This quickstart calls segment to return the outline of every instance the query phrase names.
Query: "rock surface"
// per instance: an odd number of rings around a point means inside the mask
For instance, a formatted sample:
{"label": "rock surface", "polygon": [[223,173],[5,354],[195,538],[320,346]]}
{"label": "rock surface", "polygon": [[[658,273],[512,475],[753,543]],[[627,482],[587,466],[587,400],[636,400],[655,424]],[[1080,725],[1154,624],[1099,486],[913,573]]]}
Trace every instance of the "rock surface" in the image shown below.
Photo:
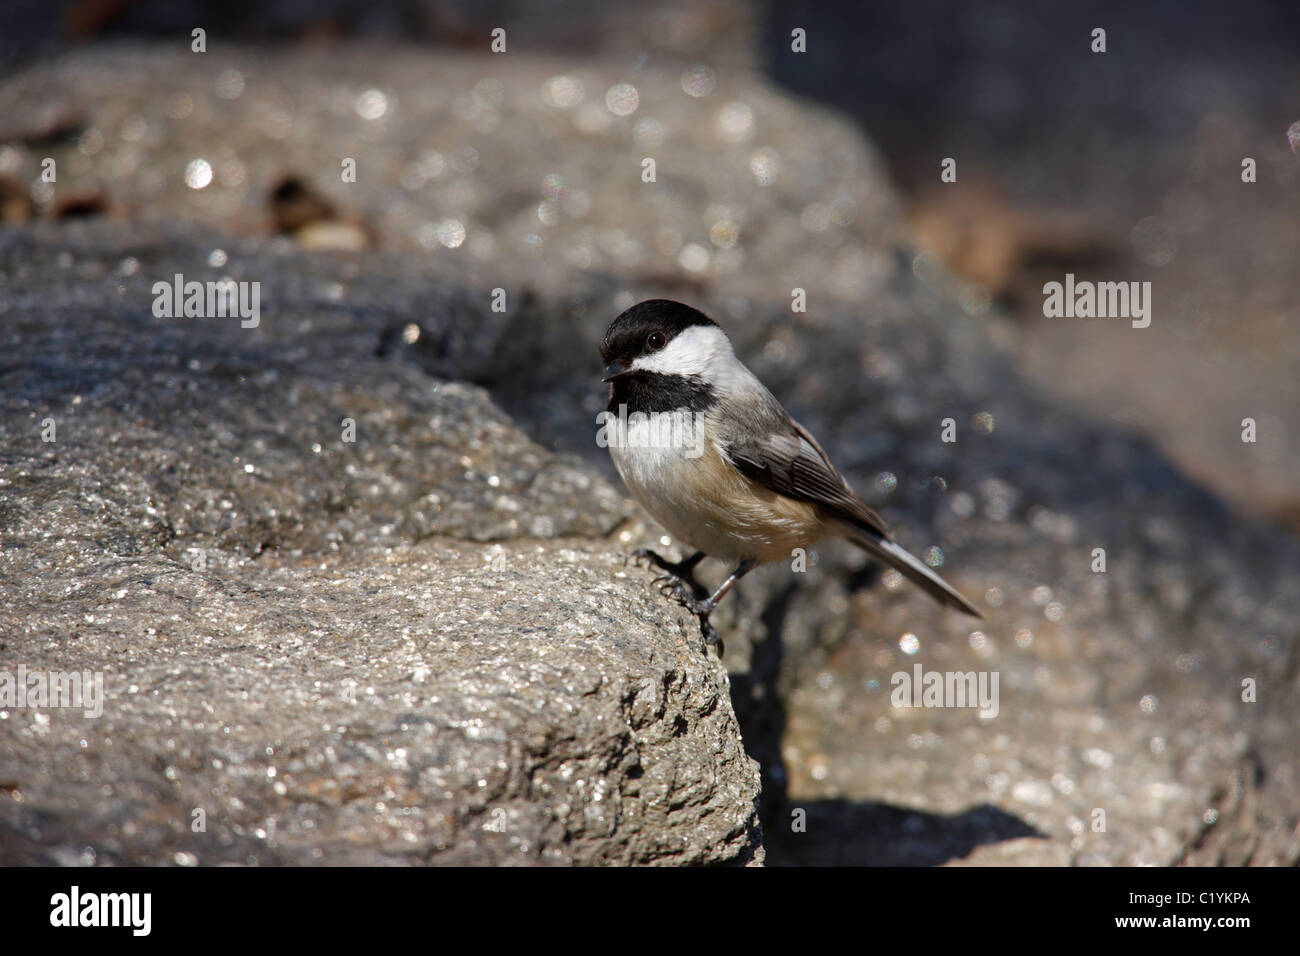
{"label": "rock surface", "polygon": [[[147,294],[141,274],[168,274],[207,246],[179,236],[148,240],[77,229],[0,236],[0,274],[23,276],[23,294],[6,300],[0,476],[6,616],[0,634],[4,667],[103,672],[103,718],[57,708],[0,708],[0,826],[5,862],[220,863],[699,863],[760,861],[756,767],[743,750],[722,665],[700,653],[698,635],[669,619],[643,572],[624,571],[617,544],[600,540],[625,521],[624,502],[600,476],[527,440],[478,387],[431,379],[407,363],[371,356],[383,326],[320,309],[303,254],[287,256],[278,274],[301,291],[281,300],[281,318],[247,331],[235,320],[173,322],[114,304]],[[343,441],[344,418],[354,418],[356,442]],[[53,419],[55,442],[42,442],[44,420]],[[140,269],[111,269],[131,252]],[[201,809],[205,832],[190,830]]]}
{"label": "rock surface", "polygon": [[[806,574],[778,566],[755,573],[717,615],[746,749],[762,762],[768,863],[1297,863],[1297,541],[1279,528],[1234,514],[1133,434],[1090,421],[1021,376],[1020,334],[909,246],[874,152],[845,124],[736,73],[699,98],[684,90],[681,66],[575,68],[552,61],[340,53],[192,60],[143,48],[81,54],[0,85],[0,116],[37,89],[105,134],[77,175],[106,182],[137,223],[40,224],[0,233],[6,599],[14,606],[4,661],[88,660],[121,678],[103,725],[12,711],[0,725],[12,854],[154,860],[181,852],[216,858],[381,860],[756,861],[755,772],[738,748],[726,681],[640,571],[622,580],[616,553],[657,537],[597,474],[609,464],[590,438],[601,406],[594,343],[617,310],[651,294],[690,299],[726,325],[742,355],[914,549],[986,609],[983,623],[948,615],[835,544],[810,555]],[[300,175],[375,230],[378,252],[319,255],[264,236],[262,196],[286,172]],[[263,282],[262,321],[153,319],[151,285],[174,275]],[[999,674],[999,713],[891,707],[891,680],[915,667]],[[191,95],[190,113],[173,120],[147,79],[165,70]],[[247,79],[237,106],[205,93],[228,68]],[[618,116],[605,97],[621,81],[639,90],[636,112]],[[215,183],[197,192],[183,178],[196,157],[213,164]],[[210,805],[209,824],[208,844],[185,830],[190,808]],[[337,158],[353,151],[364,174],[340,187]],[[38,154],[14,146],[7,162],[31,175]],[[641,157],[658,156],[658,183],[640,183]],[[43,418],[58,422],[59,444],[39,443]],[[808,291],[809,312],[790,313],[794,287]],[[493,288],[507,289],[507,313],[489,311]],[[342,418],[358,423],[355,446],[340,442]],[[940,441],[942,419],[955,420],[958,442]]]}

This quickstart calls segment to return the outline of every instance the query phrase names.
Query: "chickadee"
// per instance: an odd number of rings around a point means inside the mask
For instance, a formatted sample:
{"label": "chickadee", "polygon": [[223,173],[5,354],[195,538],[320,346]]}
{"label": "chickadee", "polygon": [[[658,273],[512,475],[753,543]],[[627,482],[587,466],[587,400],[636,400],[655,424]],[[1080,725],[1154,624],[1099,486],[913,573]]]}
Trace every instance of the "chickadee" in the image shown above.
{"label": "chickadee", "polygon": [[[726,333],[703,313],[673,300],[645,300],[622,313],[610,325],[599,349],[606,366],[602,381],[611,385],[606,421],[623,423],[609,446],[614,465],[635,499],[668,531],[695,552],[675,563],[651,551],[636,552],[666,572],[655,581],[698,618],[706,641],[718,642],[708,616],[731,588],[755,566],[789,557],[796,548],[806,548],[829,536],[845,537],[925,590],[938,601],[979,618],[979,610],[923,563],[891,540],[884,522],[849,486],[810,433],[791,418],[778,401],[734,353]],[[693,568],[707,555],[735,564],[735,571],[710,595],[694,581]]]}

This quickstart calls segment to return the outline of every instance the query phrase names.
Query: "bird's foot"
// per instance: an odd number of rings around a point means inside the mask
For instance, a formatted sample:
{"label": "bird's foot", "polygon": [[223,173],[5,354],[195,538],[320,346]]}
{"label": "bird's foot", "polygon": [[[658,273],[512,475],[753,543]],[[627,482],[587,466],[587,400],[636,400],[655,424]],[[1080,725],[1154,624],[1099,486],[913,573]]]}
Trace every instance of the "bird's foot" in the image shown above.
{"label": "bird's foot", "polygon": [[657,567],[664,573],[654,578],[652,583],[666,596],[672,597],[693,613],[699,613],[704,609],[703,605],[709,596],[709,591],[694,578],[693,570],[704,555],[697,553],[678,562],[671,562],[650,549],[642,549],[631,553],[630,558],[635,560],[644,561]]}
{"label": "bird's foot", "polygon": [[694,583],[693,572],[695,567],[703,557],[703,553],[697,553],[678,562],[672,562],[650,549],[640,549],[631,553],[630,559],[638,561],[644,561],[657,567],[668,575]]}
{"label": "bird's foot", "polygon": [[672,599],[692,613],[707,615],[713,606],[708,602],[708,592],[692,577],[683,578],[671,573],[666,573],[655,578],[652,583],[667,597]]}
{"label": "bird's foot", "polygon": [[724,645],[720,636],[710,623],[708,614],[699,614],[698,616],[703,642],[703,649],[706,654],[709,645],[715,645],[719,661],[724,655]]}
{"label": "bird's foot", "polygon": [[665,570],[672,571],[673,564],[651,549],[643,548],[631,552],[625,559],[625,566],[629,561],[639,563],[644,562],[648,565],[653,565]]}
{"label": "bird's foot", "polygon": [[652,583],[667,597],[672,599],[698,618],[706,655],[709,644],[716,646],[719,659],[723,653],[724,645],[718,633],[708,620],[713,607],[708,590],[694,578],[693,571],[704,555],[699,553],[688,557],[679,562],[672,562],[650,549],[641,549],[629,555],[632,560],[644,561],[657,567],[665,573],[654,578]]}
{"label": "bird's foot", "polygon": [[709,644],[716,646],[719,660],[724,652],[724,645],[717,631],[711,624],[709,618],[714,606],[707,593],[699,584],[693,581],[687,582],[673,575],[664,574],[655,579],[655,583],[665,595],[671,598],[686,610],[697,617],[703,641],[703,650],[706,655]]}

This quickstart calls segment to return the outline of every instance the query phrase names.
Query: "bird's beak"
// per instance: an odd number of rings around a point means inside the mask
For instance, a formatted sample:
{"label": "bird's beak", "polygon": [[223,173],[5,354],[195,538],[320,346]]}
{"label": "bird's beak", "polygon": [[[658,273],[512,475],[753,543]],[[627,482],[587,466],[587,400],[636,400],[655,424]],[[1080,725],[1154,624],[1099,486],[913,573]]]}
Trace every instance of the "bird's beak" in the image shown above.
{"label": "bird's beak", "polygon": [[630,373],[631,369],[624,366],[617,362],[612,362],[605,369],[602,382],[609,382],[619,377]]}

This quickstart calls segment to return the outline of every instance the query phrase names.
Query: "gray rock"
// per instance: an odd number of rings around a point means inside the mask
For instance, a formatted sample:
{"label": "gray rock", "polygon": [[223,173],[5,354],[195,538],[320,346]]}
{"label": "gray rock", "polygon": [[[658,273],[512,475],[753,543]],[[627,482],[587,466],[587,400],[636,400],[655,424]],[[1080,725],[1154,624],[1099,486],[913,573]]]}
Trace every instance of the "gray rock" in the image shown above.
{"label": "gray rock", "polygon": [[[503,548],[428,545],[358,551],[350,560],[253,562],[197,573],[159,555],[132,557],[84,551],[27,554],[28,560],[63,559],[35,581],[5,560],[9,593],[20,602],[4,639],[7,662],[104,673],[103,718],[57,709],[9,709],[0,742],[7,798],[0,812],[6,863],[529,863],[705,863],[761,860],[755,809],[757,772],[740,743],[722,668],[709,663],[610,554],[558,544]],[[201,810],[205,832],[191,832]]]}
{"label": "gray rock", "polygon": [[[145,276],[187,267],[211,242],[173,235],[158,241],[92,227],[0,236],[0,274],[23,277],[21,292],[6,299],[0,474],[6,616],[0,630],[4,667],[103,673],[102,718],[59,708],[0,708],[0,824],[5,862],[654,863],[760,862],[757,769],[741,743],[722,665],[700,653],[698,633],[668,615],[643,572],[625,571],[616,542],[601,540],[625,520],[625,503],[599,475],[526,439],[477,386],[431,379],[408,363],[373,357],[381,324],[323,310],[303,253],[284,257],[279,317],[254,330],[231,320],[155,320]],[[356,442],[344,442],[341,421],[355,419]],[[206,832],[191,832],[195,810],[204,811]],[[54,421],[56,442],[42,442],[44,420]],[[392,276],[364,279],[376,293]]]}
{"label": "gray rock", "polygon": [[[231,718],[182,693],[113,735],[112,775],[138,782],[129,839],[93,816],[127,785],[101,793],[75,733],[51,750],[32,743],[33,715],[11,713],[0,743],[24,801],[3,806],[28,851],[141,859],[182,830],[193,796],[162,810],[171,739],[204,765],[237,721],[281,732],[239,731],[230,761],[194,786],[224,794],[249,837],[230,858],[344,845],[363,860],[388,852],[375,828],[351,839],[351,812],[321,812],[309,837],[295,837],[307,806],[267,782],[267,745],[319,762],[351,705],[368,708],[368,741],[314,778],[322,789],[359,777],[359,807],[457,807],[445,826],[421,811],[426,859],[497,860],[492,809],[519,823],[535,860],[755,860],[752,767],[734,746],[724,680],[695,649],[696,636],[639,573],[621,582],[614,553],[659,537],[597,477],[610,466],[591,438],[601,396],[593,345],[616,310],[648,294],[690,299],[727,325],[741,353],[913,548],[987,609],[979,624],[941,611],[912,589],[879,583],[859,555],[833,544],[810,556],[806,574],[777,566],[752,575],[718,614],[746,749],[764,764],[764,820],[769,862],[1296,863],[1298,544],[1280,528],[1233,514],[1136,436],[1089,420],[1020,375],[1020,334],[907,244],[895,199],[870,148],[845,124],[734,73],[701,99],[683,93],[678,64],[627,70],[535,60],[338,53],[194,60],[141,48],[81,54],[0,85],[0,116],[39,88],[112,141],[73,170],[103,180],[140,221],[130,226],[42,224],[0,234],[5,361],[3,573],[16,610],[5,659],[57,662],[70,641],[152,695],[193,629],[233,655],[218,674],[180,660],[205,688],[222,676],[250,692]],[[489,764],[511,781],[527,780],[528,747],[446,759],[469,773],[399,791],[387,755],[402,746],[412,768],[450,741],[415,742],[393,715],[407,713],[507,737],[600,765],[527,813],[508,783],[497,803],[475,803]],[[376,230],[379,252],[310,256],[285,239],[260,239],[262,192],[287,171],[302,175]],[[636,775],[611,739],[660,706],[625,692],[626,688],[679,686],[650,725],[679,755],[638,779],[673,789],[665,804],[620,798],[626,830],[580,813],[586,851],[541,824],[575,814],[577,791],[628,794]],[[176,273],[264,282],[262,324],[152,318],[149,288]],[[891,707],[891,679],[919,664],[927,670],[997,672],[999,713]],[[426,646],[444,649],[454,690],[394,707]],[[321,719],[255,693],[274,672],[290,687],[306,652]],[[187,119],[170,120],[149,79],[165,70],[192,98]],[[235,106],[201,91],[234,66],[250,80]],[[552,76],[577,77],[585,98],[565,109],[545,100]],[[532,697],[512,692],[546,652],[561,660]],[[505,589],[456,568],[491,568],[492,540],[506,549]],[[604,94],[621,81],[637,86],[638,111],[616,117]],[[215,191],[184,186],[187,163],[212,154]],[[362,121],[356,98],[384,90],[391,115]],[[582,694],[592,653],[613,657],[591,699]],[[336,157],[358,153],[358,183],[339,184]],[[145,146],[113,133],[134,114],[144,118]],[[37,444],[45,416],[60,422],[58,453]],[[640,159],[658,157],[658,183],[639,182]],[[30,173],[38,156],[17,146],[7,161]],[[358,421],[356,447],[338,442],[342,417]],[[321,653],[336,632],[366,647]],[[242,165],[243,184],[223,184],[224,161]],[[809,292],[808,313],[789,311],[794,287]],[[510,310],[490,312],[492,289],[506,288]],[[154,653],[130,658],[128,641],[148,641]],[[1107,573],[1092,572],[1094,548],[1106,549]],[[254,771],[230,783],[234,754]],[[1244,679],[1256,681],[1258,703],[1242,702]],[[206,572],[191,571],[194,547],[208,555]],[[169,581],[160,597],[133,580]],[[360,704],[338,701],[347,676]],[[938,440],[949,416],[959,441]]]}

